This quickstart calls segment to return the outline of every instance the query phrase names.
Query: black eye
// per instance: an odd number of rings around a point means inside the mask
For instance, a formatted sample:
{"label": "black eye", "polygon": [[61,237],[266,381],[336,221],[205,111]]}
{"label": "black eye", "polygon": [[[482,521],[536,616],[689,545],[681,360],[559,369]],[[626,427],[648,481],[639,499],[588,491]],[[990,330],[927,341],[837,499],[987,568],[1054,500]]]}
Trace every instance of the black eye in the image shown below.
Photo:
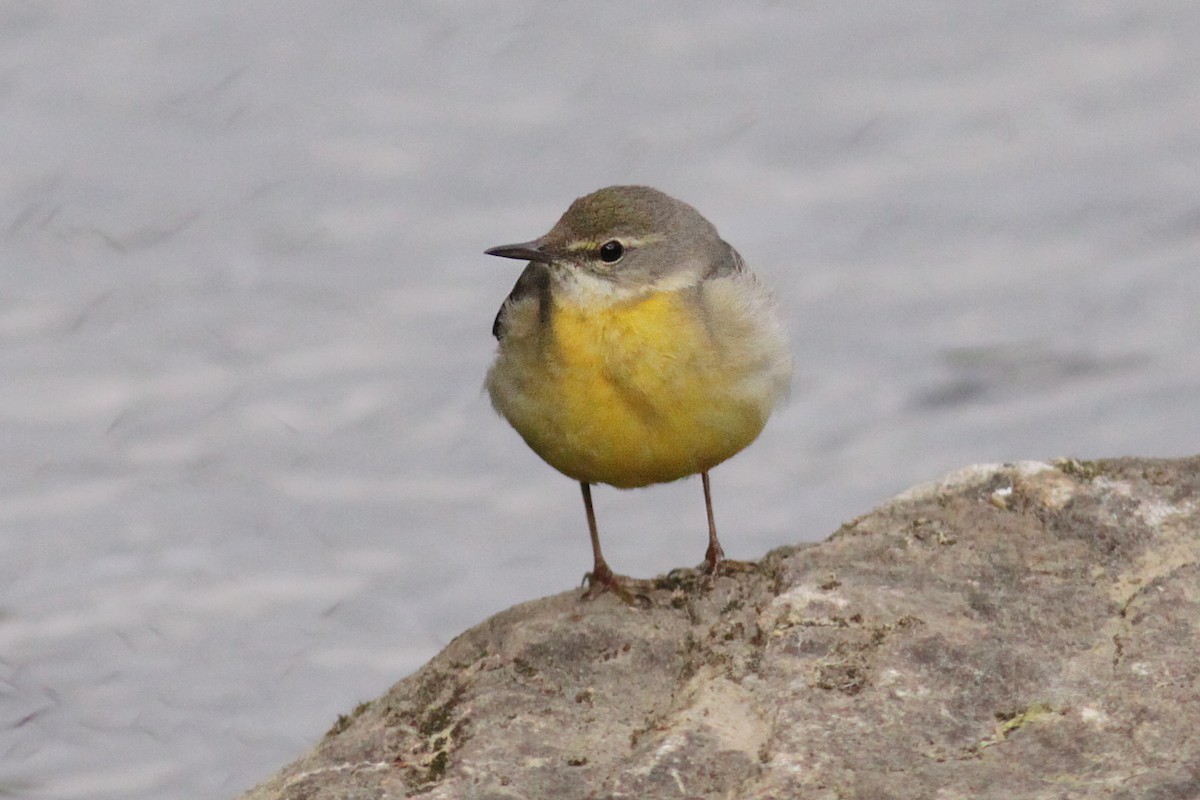
{"label": "black eye", "polygon": [[600,247],[600,258],[606,263],[613,263],[619,260],[624,254],[624,247],[618,240],[609,240]]}

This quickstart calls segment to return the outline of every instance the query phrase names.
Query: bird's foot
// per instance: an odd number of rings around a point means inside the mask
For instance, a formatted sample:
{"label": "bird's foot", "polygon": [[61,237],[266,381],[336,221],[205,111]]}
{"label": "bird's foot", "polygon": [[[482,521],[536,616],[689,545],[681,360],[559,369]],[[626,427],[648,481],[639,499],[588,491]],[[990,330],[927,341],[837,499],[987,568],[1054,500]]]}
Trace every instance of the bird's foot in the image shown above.
{"label": "bird's foot", "polygon": [[700,571],[705,575],[711,577],[717,577],[745,573],[757,569],[757,562],[728,559],[723,558],[714,565],[710,565],[706,560]]}
{"label": "bird's foot", "polygon": [[731,576],[756,570],[757,566],[755,562],[742,561],[727,559],[719,550],[716,559],[710,550],[700,568],[701,579],[699,584],[701,591],[708,591],[713,587],[717,579],[724,576]]}
{"label": "bird's foot", "polygon": [[596,564],[593,571],[585,574],[583,582],[587,587],[581,598],[583,600],[592,600],[606,592],[611,592],[628,605],[637,605],[637,599],[621,581],[619,577],[604,563]]}

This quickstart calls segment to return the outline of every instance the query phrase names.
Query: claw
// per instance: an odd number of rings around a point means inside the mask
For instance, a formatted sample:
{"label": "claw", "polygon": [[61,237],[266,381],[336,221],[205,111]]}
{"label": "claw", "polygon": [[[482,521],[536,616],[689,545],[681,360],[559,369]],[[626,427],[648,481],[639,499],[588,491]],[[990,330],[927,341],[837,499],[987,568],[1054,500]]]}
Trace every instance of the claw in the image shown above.
{"label": "claw", "polygon": [[623,585],[613,571],[603,562],[591,572],[584,575],[584,582],[588,587],[580,599],[591,600],[606,592],[610,591],[628,605],[636,605],[635,596]]}

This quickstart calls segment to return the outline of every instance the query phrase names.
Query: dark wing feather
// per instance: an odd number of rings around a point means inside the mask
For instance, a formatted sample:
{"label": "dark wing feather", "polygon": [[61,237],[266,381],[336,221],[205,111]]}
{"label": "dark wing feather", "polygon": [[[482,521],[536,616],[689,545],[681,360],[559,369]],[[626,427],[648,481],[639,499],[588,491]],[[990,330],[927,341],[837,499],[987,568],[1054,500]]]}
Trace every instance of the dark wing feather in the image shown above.
{"label": "dark wing feather", "polygon": [[498,311],[492,327],[493,336],[498,340],[503,338],[507,330],[506,313],[512,305],[535,295],[539,300],[539,315],[544,323],[550,312],[550,277],[548,268],[542,263],[530,262],[519,277],[510,293]]}
{"label": "dark wing feather", "polygon": [[711,266],[704,278],[721,277],[745,271],[745,264],[739,253],[724,240],[719,240],[711,256]]}

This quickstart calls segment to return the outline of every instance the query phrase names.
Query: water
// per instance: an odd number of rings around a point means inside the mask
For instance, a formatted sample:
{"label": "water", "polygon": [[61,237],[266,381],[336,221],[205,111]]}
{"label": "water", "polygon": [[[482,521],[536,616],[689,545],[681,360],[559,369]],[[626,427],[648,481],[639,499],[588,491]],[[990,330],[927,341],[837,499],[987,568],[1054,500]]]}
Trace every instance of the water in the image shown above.
{"label": "water", "polygon": [[[332,2],[191,4],[10,2],[0,6],[0,660],[0,796],[70,798],[230,797],[301,753],[343,712],[412,671],[457,633],[510,604],[572,587],[590,562],[577,487],[542,464],[491,411],[480,388],[492,351],[490,322],[521,266],[481,255],[486,246],[540,235],[574,197],[613,182],[648,182],[698,206],[778,292],[798,358],[795,396],[753,447],[713,473],[717,513],[731,557],[752,558],[781,543],[817,540],[894,492],[969,463],[1058,456],[1181,455],[1200,451],[1200,127],[1200,12],[1179,3],[738,5],[695,3],[682,15],[645,5]],[[646,491],[595,493],[606,552],[614,568],[644,577],[703,557],[701,486],[693,480]]]}

